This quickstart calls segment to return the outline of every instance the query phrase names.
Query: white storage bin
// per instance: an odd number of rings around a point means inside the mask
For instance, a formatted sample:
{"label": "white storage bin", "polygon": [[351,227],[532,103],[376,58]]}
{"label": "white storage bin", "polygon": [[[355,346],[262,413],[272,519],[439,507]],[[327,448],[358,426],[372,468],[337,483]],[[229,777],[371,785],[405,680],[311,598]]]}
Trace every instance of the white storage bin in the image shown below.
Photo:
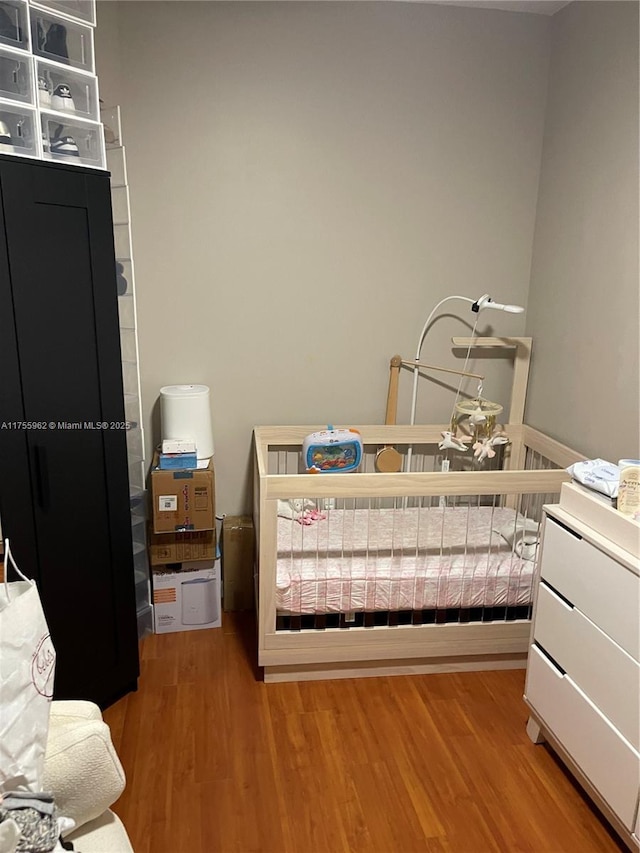
{"label": "white storage bin", "polygon": [[35,100],[33,78],[33,66],[31,57],[23,53],[8,50],[0,47],[0,98],[26,104],[33,104]]}
{"label": "white storage bin", "polygon": [[0,0],[0,45],[27,51],[31,49],[30,34],[28,10],[26,0]]}
{"label": "white storage bin", "polygon": [[40,109],[61,113],[68,116],[91,119],[95,121],[99,120],[99,108],[98,85],[96,77],[58,64],[36,59],[36,70],[38,105]]}
{"label": "white storage bin", "polygon": [[27,107],[5,103],[0,103],[0,153],[31,157],[38,157],[40,151],[37,140],[35,111]]}
{"label": "white storage bin", "polygon": [[59,114],[41,112],[41,118],[43,149],[43,155],[45,159],[89,166],[101,169],[105,168],[104,141],[102,137],[102,126],[98,123],[64,117]]}
{"label": "white storage bin", "polygon": [[93,31],[92,27],[31,6],[30,12],[32,52],[42,58],[93,73],[95,69],[94,64]]}
{"label": "white storage bin", "polygon": [[46,10],[53,11],[54,13],[64,15],[95,26],[96,22],[96,7],[95,0],[38,0],[38,2],[30,5],[41,7]]}

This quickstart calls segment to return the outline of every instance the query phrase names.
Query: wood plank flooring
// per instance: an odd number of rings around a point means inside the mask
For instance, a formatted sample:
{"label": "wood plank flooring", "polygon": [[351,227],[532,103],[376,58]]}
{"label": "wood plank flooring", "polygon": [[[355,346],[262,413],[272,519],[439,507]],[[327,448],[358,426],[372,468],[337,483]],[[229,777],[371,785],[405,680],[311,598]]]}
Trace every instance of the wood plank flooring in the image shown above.
{"label": "wood plank flooring", "polygon": [[223,629],[148,636],[142,643],[142,671],[138,693],[128,695],[104,713],[128,779],[126,790],[114,808],[126,826],[136,853],[415,853],[483,853],[488,850],[512,853],[564,853],[625,850],[546,746],[533,746],[526,734],[527,709],[523,701],[524,671],[407,676],[264,685],[255,664],[255,627],[250,614],[225,614]]}

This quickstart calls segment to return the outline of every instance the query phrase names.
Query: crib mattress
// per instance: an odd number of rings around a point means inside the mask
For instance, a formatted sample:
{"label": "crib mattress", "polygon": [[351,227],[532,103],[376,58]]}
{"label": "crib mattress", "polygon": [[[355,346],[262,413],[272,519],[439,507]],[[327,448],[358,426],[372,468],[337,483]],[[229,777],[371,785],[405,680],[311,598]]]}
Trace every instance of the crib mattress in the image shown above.
{"label": "crib mattress", "polygon": [[297,614],[373,611],[387,611],[526,605],[531,602],[534,561],[517,555],[508,541],[496,531],[518,525],[518,517],[513,509],[488,507],[450,507],[446,508],[419,508],[330,510],[325,518],[305,527],[293,519],[278,518],[278,544],[276,606],[279,612]]}

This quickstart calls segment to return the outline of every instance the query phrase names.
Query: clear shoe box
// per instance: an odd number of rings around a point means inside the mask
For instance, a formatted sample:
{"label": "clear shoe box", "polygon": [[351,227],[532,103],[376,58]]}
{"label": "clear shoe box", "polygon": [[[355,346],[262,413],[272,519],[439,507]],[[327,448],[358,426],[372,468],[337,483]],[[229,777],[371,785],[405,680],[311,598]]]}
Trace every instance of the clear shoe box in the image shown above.
{"label": "clear shoe box", "polygon": [[30,51],[30,34],[28,10],[26,0],[0,0],[0,46],[7,46],[11,48]]}
{"label": "clear shoe box", "polygon": [[135,330],[135,312],[133,298],[133,293],[118,296],[119,318],[120,330]]}
{"label": "clear shoe box", "polygon": [[[124,188],[127,184],[127,176],[124,149],[121,147],[114,148],[109,145],[107,132],[105,135],[107,162],[107,167],[111,175],[110,180],[112,188]],[[106,123],[108,119],[105,115],[105,111],[101,110],[103,124],[107,127]]]}
{"label": "clear shoe box", "polygon": [[101,110],[101,119],[105,128],[105,138],[107,150],[122,147],[121,137],[120,106],[113,107],[102,105]]}
{"label": "clear shoe box", "polygon": [[125,410],[125,420],[130,424],[131,428],[140,427],[140,406],[138,394],[124,394]]}
{"label": "clear shoe box", "polygon": [[137,359],[136,338],[135,329],[131,328],[120,328],[121,348],[121,357],[123,362],[135,362]]}
{"label": "clear shoe box", "polygon": [[147,576],[144,573],[144,569],[139,569],[135,575],[136,585],[135,583],[136,605],[137,609],[139,609],[149,602],[149,584]]}
{"label": "clear shoe box", "polygon": [[40,112],[42,136],[43,159],[61,162],[72,163],[101,169],[105,169],[105,158],[104,141],[101,124],[84,120],[79,120],[56,113]]}
{"label": "clear shoe box", "polygon": [[[133,277],[132,264],[131,260],[121,258],[116,255],[116,279],[117,293],[120,299],[124,300],[128,299],[132,301],[133,287]],[[132,327],[123,322],[126,317],[132,316],[133,308],[129,310],[124,308],[124,301],[120,311],[121,325],[122,329]]]}
{"label": "clear shoe box", "polygon": [[132,395],[137,394],[139,385],[138,367],[136,362],[130,362],[122,361],[123,387],[124,395]]}
{"label": "clear shoe box", "polygon": [[116,258],[122,262],[131,259],[131,250],[129,226],[128,224],[114,224],[114,238]]}
{"label": "clear shoe box", "polygon": [[38,157],[40,153],[36,132],[36,114],[34,110],[27,107],[5,103],[0,103],[0,153],[31,157]]}
{"label": "clear shoe box", "polygon": [[30,7],[32,53],[42,58],[93,73],[94,68],[93,27],[83,24],[34,7]]}
{"label": "clear shoe box", "polygon": [[38,106],[42,110],[58,112],[67,115],[99,121],[99,112],[98,84],[96,77],[58,64],[36,59],[36,73]]}
{"label": "clear shoe box", "polygon": [[136,511],[146,502],[146,493],[144,489],[144,474],[142,464],[138,461],[134,461],[128,465],[129,477],[130,501],[130,509]]}
{"label": "clear shoe box", "polygon": [[20,103],[29,104],[34,104],[33,66],[31,57],[26,54],[8,50],[0,47],[0,99],[6,99]]}
{"label": "clear shoe box", "polygon": [[38,0],[38,2],[32,2],[33,6],[41,7],[57,14],[64,15],[89,24],[95,27],[96,21],[96,5],[95,0]]}
{"label": "clear shoe box", "polygon": [[139,427],[135,427],[128,430],[126,434],[128,457],[130,461],[138,460],[142,463],[144,456],[144,449],[142,445],[143,441],[142,431]]}
{"label": "clear shoe box", "polygon": [[129,221],[128,191],[126,187],[112,187],[112,212],[114,225],[127,225]]}

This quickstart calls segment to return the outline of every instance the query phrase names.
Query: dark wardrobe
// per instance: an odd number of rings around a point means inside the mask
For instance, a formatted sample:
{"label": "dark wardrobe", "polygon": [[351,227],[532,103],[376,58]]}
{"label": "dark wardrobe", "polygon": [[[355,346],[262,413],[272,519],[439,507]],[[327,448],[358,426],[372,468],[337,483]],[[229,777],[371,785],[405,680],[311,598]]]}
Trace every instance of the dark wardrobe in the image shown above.
{"label": "dark wardrobe", "polygon": [[54,698],[84,698],[104,707],[136,687],[139,670],[127,456],[109,173],[0,155],[0,525],[21,570],[37,582],[57,656]]}

